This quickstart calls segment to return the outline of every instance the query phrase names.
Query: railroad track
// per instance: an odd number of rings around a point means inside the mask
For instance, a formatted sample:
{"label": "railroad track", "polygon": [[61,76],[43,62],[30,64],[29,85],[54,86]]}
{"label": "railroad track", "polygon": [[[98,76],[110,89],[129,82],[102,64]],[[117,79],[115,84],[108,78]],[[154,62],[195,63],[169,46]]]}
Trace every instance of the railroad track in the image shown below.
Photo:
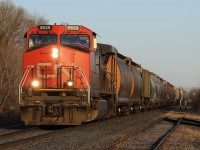
{"label": "railroad track", "polygon": [[1,142],[0,143],[2,143],[2,139],[10,138],[10,137],[18,135],[27,133],[31,131],[34,131],[38,129],[37,127],[32,127],[34,128],[30,128],[19,130],[14,130],[8,131],[10,130],[5,130],[5,132],[1,133],[0,134],[0,138]]}
{"label": "railroad track", "polygon": [[200,127],[200,122],[199,120],[195,120],[187,118],[183,118],[185,117],[185,113],[184,116],[180,118],[175,122],[176,121],[168,118],[165,118],[166,121],[173,122],[175,123],[173,128],[163,136],[159,139],[158,140],[157,142],[152,145],[151,149],[156,150],[162,145],[167,137],[181,124],[193,126]]}
{"label": "railroad track", "polygon": [[165,140],[178,126],[185,115],[185,113],[180,113],[181,117],[180,118],[172,119],[168,118],[173,115],[175,114],[173,114],[157,119],[156,121],[142,129],[137,131],[133,134],[125,137],[116,141],[108,146],[104,148],[105,150],[118,149],[157,149]]}
{"label": "railroad track", "polygon": [[32,127],[30,128],[20,130],[12,131],[0,134],[0,149],[4,149],[15,148],[20,145],[29,143],[31,140],[29,139],[35,139],[33,138],[50,132],[52,131],[42,130],[40,128],[36,127]]}
{"label": "railroad track", "polygon": [[[63,129],[57,130],[43,130],[39,128],[35,128],[20,130],[16,132],[13,132],[5,134],[0,135],[0,149],[8,149],[24,147],[24,146],[37,144],[39,142],[44,141],[46,140],[58,136],[56,137],[62,136],[66,133],[68,132],[72,132],[76,130],[81,130],[81,127],[77,126],[79,127],[68,127]],[[12,135],[14,136],[21,135],[20,137],[14,138],[9,141],[5,141],[5,139],[2,143],[2,139],[4,139],[9,137]],[[23,135],[27,133],[29,134],[26,136]],[[39,133],[36,133],[37,132]]]}
{"label": "railroad track", "polygon": [[[195,124],[195,125],[199,123],[199,121],[189,119],[185,118],[183,113],[173,113],[158,119],[149,125],[146,125],[146,127],[136,131],[130,133],[132,133],[133,134],[122,138],[105,148],[102,147],[101,149],[135,149],[155,149],[156,145],[160,144],[159,143],[158,141],[164,141],[166,140],[162,140],[163,134],[164,136],[167,132],[167,128],[169,130],[173,128],[175,124],[179,121],[179,123],[183,123],[183,125],[186,121],[188,125],[191,124]],[[30,147],[40,144],[38,143],[42,144],[54,138],[54,137],[58,138],[64,136],[77,133],[73,131],[81,131],[85,129],[83,128],[90,128],[97,124],[95,123],[91,123],[83,126],[72,127],[68,127],[63,129],[50,131],[41,133],[44,130],[39,129],[33,130],[35,129],[29,129],[34,131],[35,132],[39,131],[39,134],[29,136],[25,136],[22,138],[18,138],[2,143],[0,143],[0,149],[8,149],[26,147]],[[23,135],[27,133],[23,130],[23,134],[19,132],[19,135]],[[148,141],[151,136],[155,138],[150,141]],[[157,134],[159,133],[155,131],[162,131],[164,132]],[[17,135],[13,133],[14,134],[9,136],[16,136],[18,136]],[[147,135],[145,140],[145,134]],[[182,118],[180,122],[179,119]],[[0,134],[0,138],[1,140],[1,136]],[[175,117],[172,116],[175,115]],[[26,132],[29,133],[29,131]],[[9,137],[8,134],[7,137]],[[151,132],[149,131],[152,130]],[[32,132],[31,130],[30,133]]]}
{"label": "railroad track", "polygon": [[183,118],[181,121],[181,124],[193,126],[200,127],[200,120],[196,120],[187,118]]}
{"label": "railroad track", "polygon": [[175,131],[175,130],[179,125],[181,122],[183,118],[182,116],[181,118],[179,118],[176,120],[171,119],[167,118],[164,118],[164,121],[167,121],[173,123],[173,124],[172,128],[168,129],[168,131],[163,135],[159,138],[158,139],[155,143],[152,144],[151,148],[152,150],[156,150],[160,147],[173,131]]}

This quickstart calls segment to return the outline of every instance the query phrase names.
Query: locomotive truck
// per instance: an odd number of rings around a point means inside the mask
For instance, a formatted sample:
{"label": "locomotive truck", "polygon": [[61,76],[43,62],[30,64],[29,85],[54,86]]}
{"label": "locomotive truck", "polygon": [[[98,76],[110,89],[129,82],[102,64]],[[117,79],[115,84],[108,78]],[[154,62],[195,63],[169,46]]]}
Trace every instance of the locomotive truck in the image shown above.
{"label": "locomotive truck", "polygon": [[58,25],[38,25],[28,30],[25,35],[26,43],[26,49],[23,58],[23,75],[19,87],[19,99],[21,119],[27,125],[79,125],[85,122],[91,121],[104,118],[109,118],[121,114],[131,113],[137,110],[150,108],[168,104],[174,101],[183,99],[183,91],[177,88],[157,75],[143,68],[130,58],[123,55],[114,47],[110,45],[97,43],[97,34],[91,30],[81,25]]}

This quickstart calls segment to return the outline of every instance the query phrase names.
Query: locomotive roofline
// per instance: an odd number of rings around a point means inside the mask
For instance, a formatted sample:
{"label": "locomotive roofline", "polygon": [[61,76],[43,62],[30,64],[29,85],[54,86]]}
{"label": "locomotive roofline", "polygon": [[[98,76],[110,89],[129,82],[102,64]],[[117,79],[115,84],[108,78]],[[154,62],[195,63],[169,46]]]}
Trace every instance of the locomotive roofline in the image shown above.
{"label": "locomotive roofline", "polygon": [[[28,29],[28,31],[31,30],[35,29],[36,27],[38,29],[39,26],[47,25],[52,26],[66,26],[64,27],[68,26],[68,24],[64,25],[64,24],[59,25],[55,24],[52,25],[48,24],[40,24],[42,25],[38,25]],[[76,26],[80,26],[86,29],[87,29],[87,30],[92,32],[94,36],[99,35],[97,33],[86,27],[82,25],[74,25]],[[27,32],[24,34],[24,38],[28,37],[27,36]]]}

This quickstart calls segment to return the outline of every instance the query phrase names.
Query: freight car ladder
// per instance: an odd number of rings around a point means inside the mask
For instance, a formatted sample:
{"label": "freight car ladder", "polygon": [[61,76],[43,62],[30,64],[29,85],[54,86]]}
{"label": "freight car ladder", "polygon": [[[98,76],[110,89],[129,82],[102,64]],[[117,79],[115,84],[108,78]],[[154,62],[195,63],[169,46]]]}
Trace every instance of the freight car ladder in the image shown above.
{"label": "freight car ladder", "polygon": [[106,69],[105,70],[101,70],[101,82],[100,87],[101,85],[101,94],[103,95],[107,95],[108,99],[108,103],[109,107],[108,117],[115,116],[116,114],[116,103],[117,105],[116,96],[116,85],[117,81],[116,74],[116,55],[109,54],[108,56],[109,56],[106,67],[105,67]]}
{"label": "freight car ladder", "polygon": [[116,92],[117,76],[116,74],[117,70],[116,60],[117,56],[117,52],[118,52],[116,48],[110,45],[102,44],[98,43],[98,45],[97,52],[98,52],[100,56],[100,60],[99,65],[100,65],[99,69],[100,73],[100,96],[108,100],[108,109],[109,107],[108,113],[108,117],[117,115],[116,114],[117,96]]}

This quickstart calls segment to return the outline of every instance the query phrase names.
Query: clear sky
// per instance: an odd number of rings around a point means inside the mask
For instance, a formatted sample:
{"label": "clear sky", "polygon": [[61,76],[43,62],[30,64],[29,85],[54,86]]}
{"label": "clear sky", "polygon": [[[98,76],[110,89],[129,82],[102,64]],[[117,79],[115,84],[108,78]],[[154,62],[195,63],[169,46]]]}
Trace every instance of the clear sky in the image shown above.
{"label": "clear sky", "polygon": [[200,0],[80,0],[76,1],[70,0],[11,0],[15,5],[25,8],[30,13],[46,17],[50,24],[56,23],[58,24],[63,23],[84,25],[97,33],[102,38],[99,38],[99,42],[113,45],[121,53],[132,58],[136,62],[140,64],[145,68],[154,72],[173,84],[178,86],[190,88],[188,87],[200,86]]}

